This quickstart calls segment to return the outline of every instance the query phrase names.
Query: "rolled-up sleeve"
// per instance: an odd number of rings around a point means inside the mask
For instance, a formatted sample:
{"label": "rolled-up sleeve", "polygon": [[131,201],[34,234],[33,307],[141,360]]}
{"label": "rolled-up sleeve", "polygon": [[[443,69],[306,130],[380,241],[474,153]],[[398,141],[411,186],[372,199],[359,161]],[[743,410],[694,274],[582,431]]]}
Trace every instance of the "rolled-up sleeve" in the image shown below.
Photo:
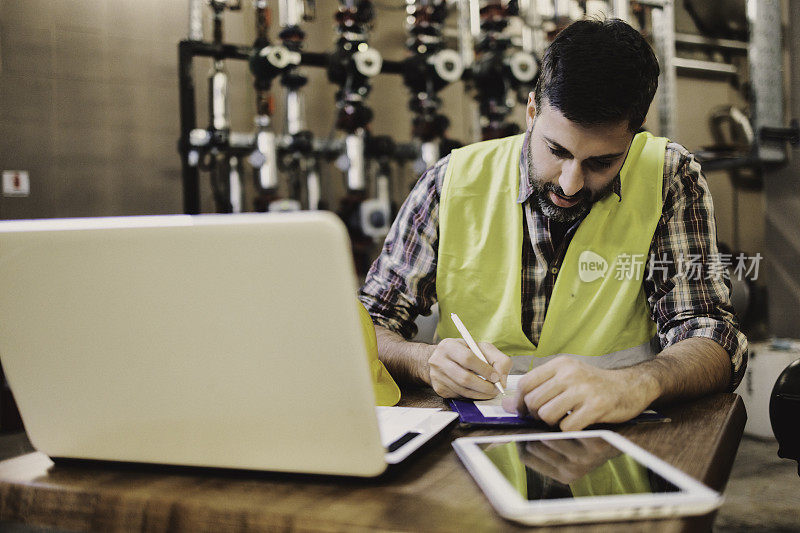
{"label": "rolled-up sleeve", "polygon": [[645,288],[653,319],[656,323],[662,349],[688,338],[699,337],[712,339],[722,346],[730,356],[731,368],[730,391],[735,390],[743,377],[747,362],[747,339],[739,329],[730,298],[730,282],[726,265],[730,264],[730,258],[719,253],[712,200],[699,163],[680,145],[669,143],[665,163],[665,194],[662,215],[656,230],[646,271]]}
{"label": "rolled-up sleeve", "polygon": [[450,156],[446,156],[425,172],[407,197],[390,229],[379,257],[374,261],[358,296],[369,312],[374,323],[396,332],[408,340],[415,335],[417,330],[414,321],[419,314],[428,315],[431,307],[436,301],[435,285],[438,244],[438,221],[440,190]]}

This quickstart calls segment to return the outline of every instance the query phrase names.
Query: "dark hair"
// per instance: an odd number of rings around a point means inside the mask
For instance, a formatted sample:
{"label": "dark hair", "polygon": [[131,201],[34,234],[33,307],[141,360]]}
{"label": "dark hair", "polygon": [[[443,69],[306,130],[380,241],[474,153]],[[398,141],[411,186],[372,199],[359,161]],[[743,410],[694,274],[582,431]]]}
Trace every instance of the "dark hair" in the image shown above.
{"label": "dark hair", "polygon": [[620,19],[584,20],[573,23],[560,32],[545,52],[534,94],[537,112],[545,101],[559,111],[569,120],[584,125],[606,124],[627,120],[629,131],[636,132],[644,121],[658,84],[659,66],[652,49],[639,32]]}

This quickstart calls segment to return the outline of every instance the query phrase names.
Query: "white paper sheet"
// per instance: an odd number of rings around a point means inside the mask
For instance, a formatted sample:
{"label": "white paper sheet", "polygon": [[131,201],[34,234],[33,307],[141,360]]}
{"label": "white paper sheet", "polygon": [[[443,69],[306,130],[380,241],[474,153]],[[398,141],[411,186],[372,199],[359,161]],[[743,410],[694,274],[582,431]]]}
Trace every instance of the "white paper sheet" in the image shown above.
{"label": "white paper sheet", "polygon": [[[498,417],[509,418],[516,417],[517,414],[509,413],[503,409],[502,404],[503,395],[499,395],[494,398],[489,400],[476,400],[474,403],[481,413],[486,417]],[[519,380],[523,375],[520,374],[516,375],[508,375],[506,390],[506,396],[513,396],[517,390]]]}

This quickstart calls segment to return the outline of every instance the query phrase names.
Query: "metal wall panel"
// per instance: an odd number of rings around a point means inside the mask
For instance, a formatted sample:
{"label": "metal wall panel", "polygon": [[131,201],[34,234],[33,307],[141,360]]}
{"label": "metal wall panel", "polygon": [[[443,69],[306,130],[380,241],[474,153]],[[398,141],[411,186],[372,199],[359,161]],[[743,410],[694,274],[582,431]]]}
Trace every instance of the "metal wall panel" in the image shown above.
{"label": "metal wall panel", "polygon": [[[766,212],[766,243],[765,266],[769,296],[770,329],[773,335],[800,338],[800,147],[794,147],[788,150],[788,164],[775,171],[768,171],[765,176]],[[790,117],[800,117],[800,12],[796,1],[789,1],[786,35],[789,54],[789,96],[786,107],[789,111],[783,125],[787,124]],[[774,68],[780,70],[783,64],[781,60]],[[781,28],[774,28],[777,33]]]}

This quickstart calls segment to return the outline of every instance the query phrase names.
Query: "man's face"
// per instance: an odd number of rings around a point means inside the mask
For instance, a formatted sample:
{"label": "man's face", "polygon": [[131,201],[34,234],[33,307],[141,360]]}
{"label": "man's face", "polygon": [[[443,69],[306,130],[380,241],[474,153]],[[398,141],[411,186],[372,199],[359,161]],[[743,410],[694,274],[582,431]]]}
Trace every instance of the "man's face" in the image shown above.
{"label": "man's face", "polygon": [[544,215],[557,222],[573,222],[588,212],[592,204],[611,193],[613,179],[621,169],[634,135],[628,128],[627,120],[613,124],[590,126],[580,125],[567,119],[560,111],[543,102],[542,109],[536,111],[531,94],[527,110],[528,128],[532,130],[530,136],[529,174],[535,200]]}

